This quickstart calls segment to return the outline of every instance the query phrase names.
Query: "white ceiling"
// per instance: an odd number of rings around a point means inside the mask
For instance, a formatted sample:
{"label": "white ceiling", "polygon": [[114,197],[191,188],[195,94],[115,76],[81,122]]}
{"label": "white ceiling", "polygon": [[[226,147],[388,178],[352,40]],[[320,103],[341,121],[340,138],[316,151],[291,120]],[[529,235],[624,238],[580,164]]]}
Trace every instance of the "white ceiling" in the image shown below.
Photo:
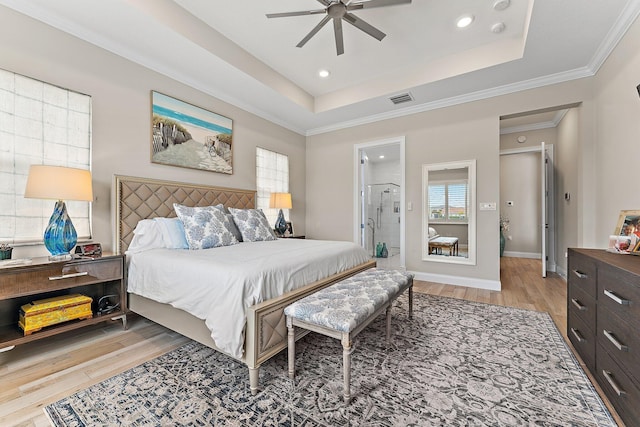
{"label": "white ceiling", "polygon": [[[381,42],[349,25],[344,25],[345,54],[337,56],[331,22],[301,48],[294,47],[323,17],[319,15],[267,19],[264,14],[324,8],[319,0],[99,0],[0,0],[1,4],[21,12],[304,135],[308,135],[559,82],[593,75],[640,12],[640,0],[511,0],[508,8],[502,11],[494,9],[495,0],[413,0],[413,4],[353,11],[355,15],[388,34]],[[465,13],[473,14],[476,20],[465,30],[455,28],[455,19]],[[388,97],[409,91],[414,101],[395,106]],[[316,75],[319,69],[330,69],[331,77],[323,80]],[[505,30],[497,35],[490,27],[499,22],[505,23]]]}

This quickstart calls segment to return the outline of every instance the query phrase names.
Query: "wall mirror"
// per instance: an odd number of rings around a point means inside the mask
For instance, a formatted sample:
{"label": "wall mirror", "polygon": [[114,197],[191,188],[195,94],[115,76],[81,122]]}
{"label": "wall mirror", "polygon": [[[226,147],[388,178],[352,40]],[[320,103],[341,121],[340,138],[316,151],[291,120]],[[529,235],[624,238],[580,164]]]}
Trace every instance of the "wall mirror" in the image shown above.
{"label": "wall mirror", "polygon": [[472,160],[423,165],[423,185],[422,189],[423,201],[422,260],[429,261],[476,265],[476,249],[475,234],[476,214],[475,210],[476,200],[475,192],[476,160]]}

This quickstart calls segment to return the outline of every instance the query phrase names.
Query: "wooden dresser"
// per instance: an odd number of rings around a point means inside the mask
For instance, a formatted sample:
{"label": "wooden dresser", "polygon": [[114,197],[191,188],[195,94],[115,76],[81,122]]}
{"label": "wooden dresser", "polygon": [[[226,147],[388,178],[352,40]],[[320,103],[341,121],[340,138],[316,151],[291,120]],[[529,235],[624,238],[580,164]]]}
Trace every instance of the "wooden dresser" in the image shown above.
{"label": "wooden dresser", "polygon": [[627,425],[636,425],[640,419],[640,256],[613,254],[601,249],[568,249],[567,335],[574,347],[620,416]]}

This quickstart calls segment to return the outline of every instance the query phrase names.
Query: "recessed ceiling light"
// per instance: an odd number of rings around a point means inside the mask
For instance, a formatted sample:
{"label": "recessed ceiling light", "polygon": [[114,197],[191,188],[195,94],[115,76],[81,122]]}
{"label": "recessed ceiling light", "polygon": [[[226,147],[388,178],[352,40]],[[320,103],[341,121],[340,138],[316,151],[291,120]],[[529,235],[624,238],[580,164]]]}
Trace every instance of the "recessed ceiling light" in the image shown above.
{"label": "recessed ceiling light", "polygon": [[492,32],[497,34],[503,32],[505,28],[505,24],[501,22],[497,23],[495,23],[491,28],[491,30]]}
{"label": "recessed ceiling light", "polygon": [[380,155],[379,158],[379,159],[383,159],[386,157],[384,155]]}
{"label": "recessed ceiling light", "polygon": [[327,70],[323,69],[319,71],[318,74],[320,78],[328,78],[330,76],[330,72]]}
{"label": "recessed ceiling light", "polygon": [[499,11],[504,10],[509,7],[510,3],[510,0],[497,0],[494,2],[493,9]]}
{"label": "recessed ceiling light", "polygon": [[469,14],[465,14],[458,18],[456,22],[456,26],[459,28],[464,28],[468,26],[473,22],[474,18],[474,16]]}

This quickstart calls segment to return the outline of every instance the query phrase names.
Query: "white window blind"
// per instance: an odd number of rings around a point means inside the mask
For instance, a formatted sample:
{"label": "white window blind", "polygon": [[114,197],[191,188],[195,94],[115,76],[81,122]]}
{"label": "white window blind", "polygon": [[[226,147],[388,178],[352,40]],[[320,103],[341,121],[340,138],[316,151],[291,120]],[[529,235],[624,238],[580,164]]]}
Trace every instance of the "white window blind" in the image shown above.
{"label": "white window blind", "polygon": [[[270,224],[274,227],[279,210],[269,208],[270,194],[273,192],[289,192],[289,167],[288,156],[258,147],[256,150],[256,170],[257,200],[256,207],[263,210]],[[288,209],[282,209],[286,219],[288,217]]]}
{"label": "white window blind", "polygon": [[468,218],[469,202],[468,185],[467,181],[453,181],[449,182],[440,182],[429,184],[428,191],[428,205],[429,219],[436,222],[467,222]]}
{"label": "white window blind", "polygon": [[[0,241],[14,244],[42,242],[44,231],[54,208],[55,200],[24,199],[24,192],[30,164],[40,164],[90,169],[91,149],[91,97],[7,71],[0,69]],[[68,211],[80,239],[88,239],[91,235],[89,202],[66,201]]]}

